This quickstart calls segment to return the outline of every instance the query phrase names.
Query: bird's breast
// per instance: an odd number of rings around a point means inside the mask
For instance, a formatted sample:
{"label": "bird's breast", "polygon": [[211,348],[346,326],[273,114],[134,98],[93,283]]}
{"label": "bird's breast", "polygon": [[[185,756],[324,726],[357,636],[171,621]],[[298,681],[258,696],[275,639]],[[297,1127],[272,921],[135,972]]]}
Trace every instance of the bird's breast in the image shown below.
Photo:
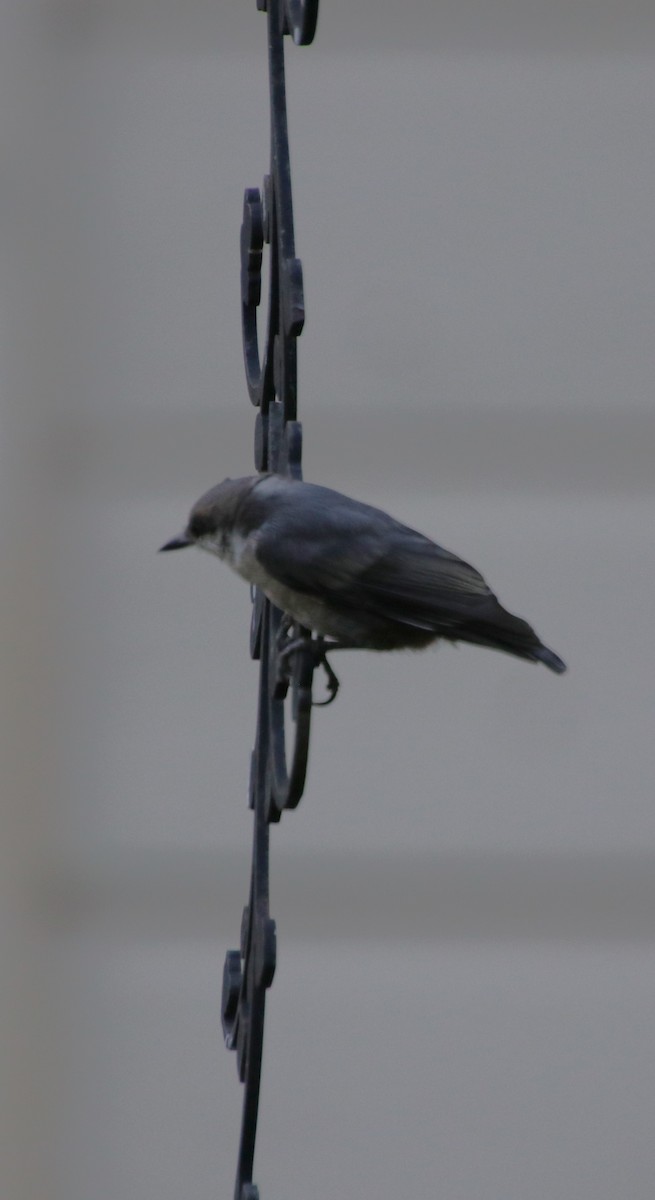
{"label": "bird's breast", "polygon": [[248,538],[235,531],[230,532],[232,533],[224,532],[221,539],[220,547],[223,560],[227,562],[230,567],[238,573],[245,576],[244,566],[247,561],[246,549],[248,542]]}

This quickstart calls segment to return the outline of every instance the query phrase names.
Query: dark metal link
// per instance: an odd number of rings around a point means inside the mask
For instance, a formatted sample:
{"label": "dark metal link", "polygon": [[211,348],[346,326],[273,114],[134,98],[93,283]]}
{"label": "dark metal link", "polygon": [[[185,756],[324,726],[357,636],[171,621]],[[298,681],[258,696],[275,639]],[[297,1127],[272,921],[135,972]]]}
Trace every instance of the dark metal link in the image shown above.
{"label": "dark metal link", "polygon": [[[274,977],[276,962],[276,925],[269,912],[269,825],[279,821],[283,810],[297,807],[304,790],[308,756],[314,670],[324,660],[321,639],[312,638],[311,631],[293,626],[292,636],[285,616],[254,588],[250,640],[250,655],[260,662],[257,732],[250,769],[249,802],[254,814],[252,865],[249,902],[243,913],[240,949],[227,952],[223,974],[222,1021],[226,1047],[236,1051],[238,1075],[244,1086],[243,1113],[234,1200],[259,1200],[259,1191],[252,1181],[258,1111],[266,993]],[[257,408],[254,451],[256,469],[302,479],[302,430],[297,418],[297,338],[302,331],[305,316],[302,265],[295,251],[286,105],[283,37],[289,33],[297,45],[308,45],[314,37],[319,0],[257,0],[257,8],[267,13],[271,124],[271,166],[260,190],[246,188],[241,229],[241,306],[245,373],[250,400]],[[265,340],[261,353],[257,314],[261,301],[263,248],[269,247],[269,291]],[[289,701],[292,745],[288,752],[284,705]]]}

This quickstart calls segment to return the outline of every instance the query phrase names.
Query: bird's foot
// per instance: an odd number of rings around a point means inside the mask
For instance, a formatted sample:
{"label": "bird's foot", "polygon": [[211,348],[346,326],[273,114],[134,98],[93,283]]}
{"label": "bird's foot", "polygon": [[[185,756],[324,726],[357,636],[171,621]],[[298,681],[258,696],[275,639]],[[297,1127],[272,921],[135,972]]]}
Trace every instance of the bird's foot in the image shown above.
{"label": "bird's foot", "polygon": [[335,699],[340,686],[339,680],[327,659],[327,653],[334,646],[322,637],[293,636],[290,632],[293,626],[292,622],[286,619],[279,627],[277,638],[278,650],[278,684],[283,685],[285,692],[290,680],[288,660],[296,651],[303,651],[311,655],[313,671],[321,665],[325,673],[328,695],[326,699],[319,701],[311,700],[314,707],[325,707]]}
{"label": "bird's foot", "polygon": [[317,707],[323,707],[329,705],[336,697],[340,686],[340,682],[337,676],[327,658],[327,653],[330,648],[330,644],[325,642],[323,638],[319,637],[315,643],[316,649],[316,665],[322,667],[325,673],[328,694],[325,700],[313,702]]}

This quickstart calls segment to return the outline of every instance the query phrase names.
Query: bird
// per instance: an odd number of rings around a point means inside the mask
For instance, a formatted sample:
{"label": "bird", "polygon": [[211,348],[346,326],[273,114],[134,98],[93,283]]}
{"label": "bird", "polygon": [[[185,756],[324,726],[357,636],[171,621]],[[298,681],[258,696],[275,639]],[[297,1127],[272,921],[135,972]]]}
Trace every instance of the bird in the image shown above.
{"label": "bird", "polygon": [[257,475],[225,480],[205,493],[193,506],[184,531],[160,547],[163,552],[196,546],[226,562],[239,576],[260,589],[290,622],[315,633],[321,640],[322,649],[355,648],[378,651],[420,649],[440,639],[489,647],[529,661],[541,662],[558,675],[567,667],[556,653],[543,644],[528,622],[504,609],[478,570],[461,558],[377,508],[323,486],[265,471]]}

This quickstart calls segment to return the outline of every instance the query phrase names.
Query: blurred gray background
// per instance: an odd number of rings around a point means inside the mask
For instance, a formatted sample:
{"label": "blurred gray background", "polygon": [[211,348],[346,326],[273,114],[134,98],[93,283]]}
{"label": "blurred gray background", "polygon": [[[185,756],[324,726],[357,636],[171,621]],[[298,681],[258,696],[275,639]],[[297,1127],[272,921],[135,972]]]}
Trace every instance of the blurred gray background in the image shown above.
{"label": "blurred gray background", "polygon": [[[452,1200],[651,1200],[655,1165],[655,869],[654,471],[655,8],[644,3],[323,0],[315,46],[286,49],[297,241],[306,276],[307,325],[299,345],[306,476],[382,505],[479,566],[509,608],[527,617],[571,666],[565,678],[482,649],[443,647],[420,656],[343,656],[339,702],[315,716],[308,789],[300,809],[272,831],[272,911],[279,924],[279,970],[270,998],[256,1179],[266,1200],[439,1196]],[[268,165],[266,22],[253,1],[5,0],[1,10],[0,326],[4,822],[2,838],[2,1194],[13,1200],[172,1200],[231,1196],[242,1098],[233,1058],[222,1047],[218,1014],[223,953],[236,944],[247,887],[250,829],[245,787],[255,722],[256,668],[247,657],[248,589],[203,555],[157,558],[198,494],[226,475],[251,471],[253,411],[246,397],[240,344],[238,239],[243,187],[259,185]]]}

